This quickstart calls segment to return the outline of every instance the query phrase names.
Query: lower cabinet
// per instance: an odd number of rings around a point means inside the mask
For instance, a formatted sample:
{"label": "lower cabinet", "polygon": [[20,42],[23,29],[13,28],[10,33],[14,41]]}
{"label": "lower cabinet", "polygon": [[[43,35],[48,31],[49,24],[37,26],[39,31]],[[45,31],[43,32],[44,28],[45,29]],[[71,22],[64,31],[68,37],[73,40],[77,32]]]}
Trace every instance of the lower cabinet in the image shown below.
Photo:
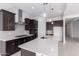
{"label": "lower cabinet", "polygon": [[15,39],[7,41],[1,41],[0,39],[0,54],[3,56],[9,56],[16,52],[20,50],[20,48],[18,46],[22,44],[32,40],[36,38],[36,35],[32,35],[34,36],[22,37]]}
{"label": "lower cabinet", "polygon": [[34,39],[30,36],[28,37],[18,38],[17,41],[18,41],[17,44],[20,45],[31,40],[32,40]]}
{"label": "lower cabinet", "polygon": [[11,41],[6,41],[6,56],[8,56],[20,50],[20,48],[18,48],[18,42],[17,44],[18,40],[9,40]]}
{"label": "lower cabinet", "polygon": [[18,38],[17,40],[17,44],[20,45],[24,43],[24,38]]}
{"label": "lower cabinet", "polygon": [[21,56],[36,56],[36,53],[23,49],[21,49]]}

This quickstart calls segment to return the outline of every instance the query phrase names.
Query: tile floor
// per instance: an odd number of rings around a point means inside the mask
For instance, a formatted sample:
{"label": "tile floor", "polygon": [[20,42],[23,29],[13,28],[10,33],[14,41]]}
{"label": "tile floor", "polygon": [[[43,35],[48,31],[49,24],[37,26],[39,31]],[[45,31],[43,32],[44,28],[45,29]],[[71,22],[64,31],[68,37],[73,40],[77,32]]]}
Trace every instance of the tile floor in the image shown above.
{"label": "tile floor", "polygon": [[59,45],[58,48],[59,48],[58,51],[59,56],[79,56],[79,39],[75,39],[69,38],[66,37],[66,44],[64,46],[60,41],[58,45]]}
{"label": "tile floor", "polygon": [[21,51],[19,51],[15,53],[10,56],[21,56]]}

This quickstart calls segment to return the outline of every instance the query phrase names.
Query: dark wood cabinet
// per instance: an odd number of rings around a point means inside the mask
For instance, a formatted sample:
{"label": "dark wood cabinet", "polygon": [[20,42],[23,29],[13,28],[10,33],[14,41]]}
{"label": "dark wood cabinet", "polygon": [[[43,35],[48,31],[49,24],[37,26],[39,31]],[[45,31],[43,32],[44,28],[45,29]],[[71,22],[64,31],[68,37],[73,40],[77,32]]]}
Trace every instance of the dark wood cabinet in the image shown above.
{"label": "dark wood cabinet", "polygon": [[50,22],[46,22],[46,30],[53,30],[53,24]]}
{"label": "dark wood cabinet", "polygon": [[16,40],[9,40],[11,41],[7,41],[6,44],[6,56],[8,56],[20,50],[20,48],[18,48],[18,41]]}
{"label": "dark wood cabinet", "polygon": [[53,35],[53,26],[52,22],[46,22],[46,35]]}
{"label": "dark wood cabinet", "polygon": [[35,20],[30,20],[30,29],[36,28],[35,27]]}
{"label": "dark wood cabinet", "polygon": [[37,32],[38,30],[34,28],[35,29],[30,29],[29,32],[30,30],[30,34],[37,34]]}
{"label": "dark wood cabinet", "polygon": [[30,29],[29,30],[30,34],[37,34],[38,32],[38,21],[34,20],[30,20]]}
{"label": "dark wood cabinet", "polygon": [[15,14],[11,12],[1,9],[0,12],[0,30],[7,31],[15,30]]}
{"label": "dark wood cabinet", "polygon": [[30,39],[30,36],[27,37],[24,37],[18,38],[18,43],[17,41],[18,45],[20,45],[33,39]]}
{"label": "dark wood cabinet", "polygon": [[36,56],[36,53],[23,49],[21,49],[21,56]]}
{"label": "dark wood cabinet", "polygon": [[18,43],[17,41],[18,45],[20,45],[25,42],[23,40],[25,39],[23,38],[18,38]]}
{"label": "dark wood cabinet", "polygon": [[25,30],[28,30],[30,34],[37,34],[38,30],[38,21],[33,19],[25,18],[25,22],[26,26],[25,24]]}
{"label": "dark wood cabinet", "polygon": [[58,21],[53,21],[53,26],[63,27],[63,20],[56,20]]}
{"label": "dark wood cabinet", "polygon": [[30,21],[30,29],[37,29],[38,27],[38,21],[33,19],[31,20]]}
{"label": "dark wood cabinet", "polygon": [[30,41],[35,39],[37,37],[35,33],[34,35],[30,36],[22,37],[20,37],[16,39],[5,41],[5,42],[0,40],[0,45],[1,43],[0,48],[1,48],[0,52],[2,56],[9,56],[20,50],[20,48],[18,46],[22,44]]}
{"label": "dark wood cabinet", "polygon": [[29,18],[25,18],[25,30],[29,30],[30,27],[29,22],[30,24],[30,19]]}

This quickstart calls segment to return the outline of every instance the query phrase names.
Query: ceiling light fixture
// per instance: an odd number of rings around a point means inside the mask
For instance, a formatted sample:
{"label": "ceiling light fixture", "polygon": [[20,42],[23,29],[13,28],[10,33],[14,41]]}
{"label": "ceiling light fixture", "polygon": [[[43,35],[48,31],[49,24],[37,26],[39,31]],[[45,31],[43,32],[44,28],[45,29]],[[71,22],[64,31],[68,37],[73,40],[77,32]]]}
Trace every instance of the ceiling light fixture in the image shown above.
{"label": "ceiling light fixture", "polygon": [[44,9],[43,17],[46,17],[47,16],[46,12],[46,8],[48,4],[49,3],[43,3]]}
{"label": "ceiling light fixture", "polygon": [[51,20],[52,25],[53,23],[53,19],[52,21],[53,17],[52,18],[53,14],[53,10],[55,9],[51,8],[50,11],[50,19],[48,20]]}
{"label": "ceiling light fixture", "polygon": [[32,5],[32,9],[35,9],[34,5],[33,7]]}
{"label": "ceiling light fixture", "polygon": [[46,17],[46,13],[43,13],[43,17]]}

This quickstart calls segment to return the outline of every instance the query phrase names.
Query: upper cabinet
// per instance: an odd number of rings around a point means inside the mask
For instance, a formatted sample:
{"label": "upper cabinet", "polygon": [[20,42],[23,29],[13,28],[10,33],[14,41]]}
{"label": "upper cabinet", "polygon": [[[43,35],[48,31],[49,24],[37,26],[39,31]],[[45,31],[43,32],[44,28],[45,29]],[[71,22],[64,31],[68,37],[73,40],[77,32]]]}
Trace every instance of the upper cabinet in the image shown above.
{"label": "upper cabinet", "polygon": [[15,14],[11,12],[1,9],[0,12],[0,30],[3,31],[1,30],[6,31],[11,31],[15,30]]}
{"label": "upper cabinet", "polygon": [[63,20],[56,20],[58,21],[53,21],[53,26],[63,27]]}
{"label": "upper cabinet", "polygon": [[53,30],[53,24],[50,22],[46,22],[46,30]]}
{"label": "upper cabinet", "polygon": [[37,21],[33,19],[25,18],[25,30],[28,30],[30,34],[37,34],[38,28],[38,21]]}
{"label": "upper cabinet", "polygon": [[25,18],[25,30],[29,30],[30,28],[30,24],[29,26],[30,22],[30,19],[29,18]]}

